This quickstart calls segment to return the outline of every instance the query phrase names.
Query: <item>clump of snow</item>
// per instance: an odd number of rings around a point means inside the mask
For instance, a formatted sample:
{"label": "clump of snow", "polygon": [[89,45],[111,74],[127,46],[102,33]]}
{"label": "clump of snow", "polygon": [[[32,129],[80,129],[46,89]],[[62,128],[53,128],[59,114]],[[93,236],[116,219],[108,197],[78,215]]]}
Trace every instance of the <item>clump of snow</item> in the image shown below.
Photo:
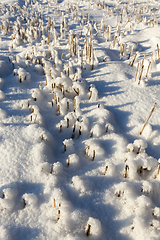
{"label": "clump of snow", "polygon": [[72,180],[72,184],[75,189],[78,190],[81,195],[86,194],[90,194],[92,192],[93,188],[93,183],[86,178],[84,177],[80,177],[77,175],[75,176],[73,176]]}
{"label": "clump of snow", "polygon": [[5,97],[5,93],[1,90],[0,91],[0,101],[4,100],[6,96]]}
{"label": "clump of snow", "polygon": [[17,77],[17,81],[21,83],[21,82],[26,81],[30,81],[31,77],[30,73],[25,70],[24,68],[20,68],[18,69],[14,69],[14,75],[18,76]]}
{"label": "clump of snow", "polygon": [[7,112],[4,110],[0,108],[0,119],[2,120],[7,117]]}
{"label": "clump of snow", "polygon": [[[97,238],[101,237],[102,233],[102,231],[101,222],[97,219],[90,217],[89,218],[87,223],[87,227],[88,229],[88,225],[90,225],[90,232],[88,236],[90,235],[95,237],[99,237]],[[85,230],[87,231],[87,229]]]}
{"label": "clump of snow", "polygon": [[27,193],[29,194],[26,193],[22,196],[25,202],[26,206],[28,205],[29,206],[37,207],[38,201],[38,199],[36,195],[32,193]]}
{"label": "clump of snow", "polygon": [[90,92],[90,96],[89,97],[90,101],[92,101],[93,102],[98,100],[98,91],[94,85],[95,84],[91,84],[90,89],[89,87]]}
{"label": "clump of snow", "polygon": [[76,167],[77,166],[78,168],[79,164],[79,158],[77,154],[70,154],[68,157],[67,161],[66,159],[67,165],[73,167],[71,166]]}

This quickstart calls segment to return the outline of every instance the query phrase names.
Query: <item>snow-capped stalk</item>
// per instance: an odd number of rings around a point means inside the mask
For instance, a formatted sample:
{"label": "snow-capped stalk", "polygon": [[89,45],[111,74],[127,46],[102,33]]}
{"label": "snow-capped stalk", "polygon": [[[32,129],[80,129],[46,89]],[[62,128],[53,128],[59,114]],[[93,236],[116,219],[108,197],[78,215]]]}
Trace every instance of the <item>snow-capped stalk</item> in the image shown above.
{"label": "snow-capped stalk", "polygon": [[154,105],[146,121],[143,126],[142,131],[141,129],[140,135],[141,135],[145,127],[148,122],[148,121],[155,109],[156,103],[154,103]]}
{"label": "snow-capped stalk", "polygon": [[139,63],[138,63],[136,71],[135,78],[134,82],[136,82],[138,71],[139,67]]}
{"label": "snow-capped stalk", "polygon": [[89,223],[88,225],[88,229],[87,227],[86,235],[89,236],[90,234],[91,225]]}

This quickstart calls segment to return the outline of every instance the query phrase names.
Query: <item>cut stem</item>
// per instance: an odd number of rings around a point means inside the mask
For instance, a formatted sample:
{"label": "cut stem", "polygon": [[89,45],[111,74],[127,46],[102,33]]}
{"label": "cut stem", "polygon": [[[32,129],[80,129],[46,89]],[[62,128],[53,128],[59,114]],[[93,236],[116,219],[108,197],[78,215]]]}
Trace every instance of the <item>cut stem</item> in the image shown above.
{"label": "cut stem", "polygon": [[141,135],[145,127],[148,122],[148,121],[155,109],[156,103],[155,103],[146,121],[143,126],[142,131],[141,129],[140,135]]}
{"label": "cut stem", "polygon": [[129,168],[127,164],[125,167],[125,172],[124,177],[127,178],[127,170],[129,170]]}
{"label": "cut stem", "polygon": [[135,79],[134,82],[136,82],[138,71],[139,67],[139,63],[138,63],[136,71]]}
{"label": "cut stem", "polygon": [[86,234],[88,237],[90,234],[91,225],[89,223],[88,226]]}
{"label": "cut stem", "polygon": [[149,69],[151,65],[151,61],[150,61],[147,69],[146,76],[147,78],[149,70]]}
{"label": "cut stem", "polygon": [[158,177],[160,170],[160,164],[159,162],[158,169],[157,174],[156,175],[156,179]]}
{"label": "cut stem", "polygon": [[106,165],[104,175],[106,175],[108,169],[108,165],[107,167]]}
{"label": "cut stem", "polygon": [[141,80],[144,67],[144,65],[142,65],[140,74],[138,84],[139,85]]}

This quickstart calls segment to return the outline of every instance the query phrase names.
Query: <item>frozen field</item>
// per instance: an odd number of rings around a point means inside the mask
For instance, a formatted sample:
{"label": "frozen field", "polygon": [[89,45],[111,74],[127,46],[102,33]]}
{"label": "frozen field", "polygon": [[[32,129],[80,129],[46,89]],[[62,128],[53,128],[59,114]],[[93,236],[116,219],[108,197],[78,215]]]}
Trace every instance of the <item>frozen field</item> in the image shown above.
{"label": "frozen field", "polygon": [[0,239],[5,240],[81,240],[85,239],[102,240],[160,240],[160,74],[160,2],[155,0],[113,1],[37,0],[0,0],[0,7],[0,185]]}

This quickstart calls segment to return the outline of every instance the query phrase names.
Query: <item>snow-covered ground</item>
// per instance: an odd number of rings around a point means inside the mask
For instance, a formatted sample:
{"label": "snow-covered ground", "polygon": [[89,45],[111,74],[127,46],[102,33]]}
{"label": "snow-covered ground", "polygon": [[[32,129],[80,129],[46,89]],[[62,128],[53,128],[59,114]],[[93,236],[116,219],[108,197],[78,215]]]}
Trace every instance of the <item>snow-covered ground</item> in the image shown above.
{"label": "snow-covered ground", "polygon": [[21,240],[41,239],[78,240],[83,239],[106,240],[151,240],[160,238],[160,98],[160,2],[155,0],[115,1],[37,0],[0,0],[0,162],[0,239]]}

